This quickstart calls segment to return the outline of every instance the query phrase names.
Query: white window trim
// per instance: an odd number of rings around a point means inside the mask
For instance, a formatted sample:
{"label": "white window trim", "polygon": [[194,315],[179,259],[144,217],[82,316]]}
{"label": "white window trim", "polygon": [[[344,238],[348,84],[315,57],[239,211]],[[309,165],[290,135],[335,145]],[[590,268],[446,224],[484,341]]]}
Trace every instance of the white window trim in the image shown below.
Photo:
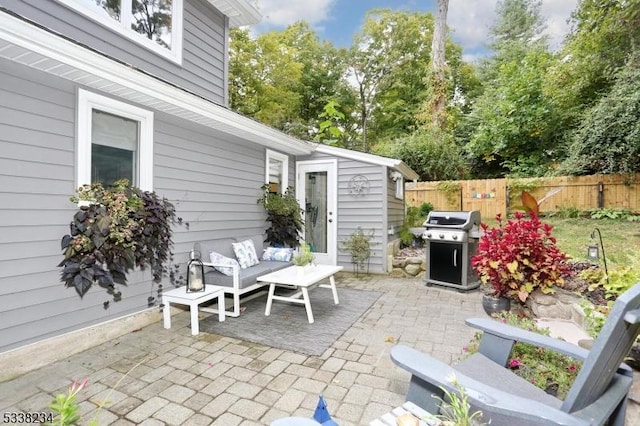
{"label": "white window trim", "polygon": [[281,194],[285,192],[289,185],[288,181],[289,167],[289,158],[287,155],[274,151],[267,149],[266,152],[266,160],[265,183],[268,184],[269,182],[270,160],[273,159],[281,161],[283,165],[282,178],[282,182],[280,190]]}
{"label": "white window trim", "polygon": [[78,92],[76,158],[77,187],[91,183],[91,172],[92,110],[95,109],[140,122],[140,130],[137,160],[138,180],[137,187],[145,191],[153,191],[153,112],[88,91],[79,88]]}
{"label": "white window trim", "polygon": [[[58,2],[86,16],[96,22],[164,57],[178,64],[182,64],[183,16],[183,0],[173,0],[172,31],[171,49],[165,48],[153,41],[129,28],[131,22],[130,15],[123,14],[122,22],[109,18],[96,11],[77,0],[57,0]],[[130,10],[130,0],[121,0],[127,8],[123,6],[121,10]]]}

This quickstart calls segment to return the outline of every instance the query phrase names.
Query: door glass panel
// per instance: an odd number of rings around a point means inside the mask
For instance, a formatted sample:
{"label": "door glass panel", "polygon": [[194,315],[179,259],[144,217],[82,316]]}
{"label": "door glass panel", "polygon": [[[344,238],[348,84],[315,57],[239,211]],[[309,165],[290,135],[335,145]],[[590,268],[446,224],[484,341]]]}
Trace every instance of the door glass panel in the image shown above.
{"label": "door glass panel", "polygon": [[322,253],[327,253],[327,222],[328,218],[327,203],[327,171],[313,172],[306,173],[305,182],[305,240],[310,245],[313,252]]}

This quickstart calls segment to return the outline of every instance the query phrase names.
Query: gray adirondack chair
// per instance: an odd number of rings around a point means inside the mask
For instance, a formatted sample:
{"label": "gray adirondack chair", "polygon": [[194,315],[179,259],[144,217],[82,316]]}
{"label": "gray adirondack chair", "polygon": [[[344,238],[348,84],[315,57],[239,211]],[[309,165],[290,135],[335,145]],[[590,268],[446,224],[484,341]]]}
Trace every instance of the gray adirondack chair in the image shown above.
{"label": "gray adirondack chair", "polygon": [[[482,410],[484,422],[491,418],[491,426],[510,425],[624,425],[627,396],[633,380],[631,369],[623,362],[640,331],[640,282],[618,298],[591,350],[586,350],[570,343],[513,327],[489,318],[466,320],[467,324],[483,331],[478,352],[453,367],[432,358],[410,347],[399,345],[392,348],[391,357],[396,364],[412,374],[406,399],[434,414],[438,413],[441,401],[437,397],[444,398],[441,387],[456,392],[451,380],[453,376],[465,389],[474,410]],[[583,361],[583,366],[564,401],[555,398],[505,368],[512,346],[516,341],[525,342],[557,351]]]}

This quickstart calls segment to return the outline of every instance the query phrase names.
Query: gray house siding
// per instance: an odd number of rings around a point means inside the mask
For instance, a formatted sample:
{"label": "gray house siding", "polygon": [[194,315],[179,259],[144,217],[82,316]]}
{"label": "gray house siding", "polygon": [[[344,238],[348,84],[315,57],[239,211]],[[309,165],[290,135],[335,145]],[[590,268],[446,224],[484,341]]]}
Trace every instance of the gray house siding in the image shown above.
{"label": "gray house siding", "polygon": [[204,0],[184,0],[183,19],[183,38],[182,65],[178,64],[103,26],[82,14],[63,5],[54,0],[0,0],[1,5],[26,18],[110,56],[123,61],[208,99],[220,105],[226,105],[227,99],[225,58],[227,47],[227,18]]}
{"label": "gray house siding", "polygon": [[[110,297],[96,285],[81,299],[73,289],[68,289],[59,281],[60,269],[56,266],[62,259],[60,240],[69,230],[69,225],[76,208],[68,199],[75,192],[75,118],[77,86],[67,81],[5,60],[0,60],[0,220],[0,310],[3,319],[0,323],[0,352],[56,335],[146,309],[148,296],[157,296],[157,288],[152,284],[149,272],[134,272],[128,276],[129,285],[121,288],[123,299],[106,309],[102,305]],[[265,174],[265,148],[237,138],[220,134],[211,129],[156,111],[154,118],[154,186],[157,193],[175,203],[177,214],[190,226],[175,226],[174,249],[177,263],[184,264],[193,242],[224,237],[241,237],[264,232],[264,210],[256,203]],[[166,279],[165,288],[172,286]]]}

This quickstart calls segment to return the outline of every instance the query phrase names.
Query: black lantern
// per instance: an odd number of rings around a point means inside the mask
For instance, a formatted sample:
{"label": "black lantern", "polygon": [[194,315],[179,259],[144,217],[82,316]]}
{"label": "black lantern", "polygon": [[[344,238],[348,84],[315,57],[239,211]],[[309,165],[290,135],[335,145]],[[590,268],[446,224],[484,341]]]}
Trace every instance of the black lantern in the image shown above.
{"label": "black lantern", "polygon": [[[602,254],[605,270],[605,276],[607,283],[609,282],[608,275],[608,271],[606,258],[605,251],[601,234],[599,228],[594,228],[590,236],[593,242],[587,246],[587,257],[589,260],[598,261],[599,259],[599,248],[603,249],[602,250]],[[598,235],[599,239],[599,245],[597,240],[595,240],[596,234]]]}
{"label": "black lantern", "polygon": [[192,292],[196,292],[205,291],[204,270],[204,264],[193,251],[191,254],[191,259],[188,264],[187,273],[187,280],[186,289],[187,293]]}

